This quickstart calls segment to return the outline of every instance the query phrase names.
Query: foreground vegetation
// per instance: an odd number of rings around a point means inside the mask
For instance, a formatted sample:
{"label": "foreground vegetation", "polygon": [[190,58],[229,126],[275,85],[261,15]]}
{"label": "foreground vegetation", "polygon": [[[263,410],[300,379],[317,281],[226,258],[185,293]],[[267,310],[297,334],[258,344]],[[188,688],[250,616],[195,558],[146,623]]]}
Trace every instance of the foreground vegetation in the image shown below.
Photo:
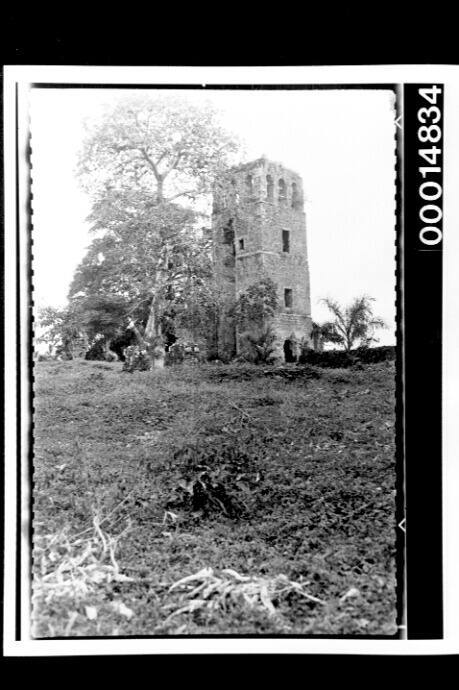
{"label": "foreground vegetation", "polygon": [[293,366],[280,369],[238,365],[177,366],[151,372],[122,373],[120,363],[78,361],[37,363],[35,372],[34,547],[34,635],[38,637],[134,635],[311,634],[392,635],[396,632],[395,554],[394,377],[393,362],[368,365],[362,369],[332,370]]}

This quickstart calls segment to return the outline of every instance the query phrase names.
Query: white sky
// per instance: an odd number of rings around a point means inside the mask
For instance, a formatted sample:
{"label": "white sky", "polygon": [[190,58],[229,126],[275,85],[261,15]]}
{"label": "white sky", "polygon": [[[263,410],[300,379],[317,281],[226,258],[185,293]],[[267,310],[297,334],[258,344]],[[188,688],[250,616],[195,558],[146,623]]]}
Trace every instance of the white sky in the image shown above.
{"label": "white sky", "polygon": [[[207,91],[203,92],[179,91],[180,97],[211,102],[220,110],[223,125],[243,140],[247,161],[264,155],[302,174],[306,199],[307,234],[311,285],[312,318],[320,322],[330,317],[327,311],[318,301],[329,295],[345,303],[364,293],[376,298],[375,312],[389,323],[389,329],[378,334],[381,344],[393,344],[395,340],[395,134],[392,91],[337,90],[327,91]],[[126,90],[74,89],[48,89],[32,91],[31,104],[35,302],[37,306],[63,306],[73,274],[91,240],[85,220],[90,210],[90,200],[80,189],[74,175],[77,156],[83,138],[83,119],[96,117],[102,105],[127,96]],[[152,98],[159,92],[149,91]]]}

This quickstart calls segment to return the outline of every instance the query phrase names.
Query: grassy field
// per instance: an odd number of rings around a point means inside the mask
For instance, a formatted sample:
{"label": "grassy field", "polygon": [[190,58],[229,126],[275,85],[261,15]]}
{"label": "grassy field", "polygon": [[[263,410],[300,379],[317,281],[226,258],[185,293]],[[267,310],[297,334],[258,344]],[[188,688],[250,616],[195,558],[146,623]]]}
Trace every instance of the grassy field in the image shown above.
{"label": "grassy field", "polygon": [[282,372],[249,366],[170,367],[162,371],[123,373],[120,363],[78,362],[39,362],[35,369],[35,408],[33,613],[35,637],[135,635],[309,634],[392,635],[396,632],[395,554],[394,363],[370,364],[362,370],[325,370],[306,368],[299,377],[294,366]]}

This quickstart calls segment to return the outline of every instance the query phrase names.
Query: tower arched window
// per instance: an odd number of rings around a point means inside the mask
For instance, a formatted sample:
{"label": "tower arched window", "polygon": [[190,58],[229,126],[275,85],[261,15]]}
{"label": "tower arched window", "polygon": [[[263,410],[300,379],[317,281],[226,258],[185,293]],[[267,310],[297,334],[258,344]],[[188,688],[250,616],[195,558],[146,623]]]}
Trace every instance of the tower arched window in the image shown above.
{"label": "tower arched window", "polygon": [[245,184],[246,182],[246,191],[248,196],[252,196],[254,191],[253,184],[253,176],[249,174],[249,175],[246,176]]}
{"label": "tower arched window", "polygon": [[293,209],[299,208],[300,204],[300,196],[297,184],[294,181],[292,184],[292,198],[291,205]]}
{"label": "tower arched window", "polygon": [[287,199],[287,193],[286,184],[283,178],[280,178],[278,182],[278,197],[279,203],[285,203],[286,199]]}
{"label": "tower arched window", "polygon": [[273,200],[274,192],[274,184],[272,176],[268,174],[266,177],[267,191],[267,198],[268,202]]}
{"label": "tower arched window", "polygon": [[239,192],[238,192],[236,180],[234,179],[235,178],[231,179],[231,184],[232,196],[235,203],[238,204],[239,202]]}

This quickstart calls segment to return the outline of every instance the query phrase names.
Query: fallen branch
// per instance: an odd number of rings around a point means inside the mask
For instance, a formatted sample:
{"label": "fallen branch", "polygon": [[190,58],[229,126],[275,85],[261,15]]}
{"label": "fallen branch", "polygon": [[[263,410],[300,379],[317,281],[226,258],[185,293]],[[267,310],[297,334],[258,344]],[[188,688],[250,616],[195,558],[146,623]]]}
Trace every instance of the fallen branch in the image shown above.
{"label": "fallen branch", "polygon": [[325,607],[326,602],[310,594],[304,590],[305,583],[291,581],[286,576],[282,574],[272,578],[254,577],[242,575],[230,568],[224,569],[221,576],[216,575],[212,568],[204,568],[198,572],[180,579],[169,588],[169,592],[183,590],[179,608],[172,612],[164,622],[167,623],[176,616],[202,609],[213,610],[222,609],[226,610],[227,602],[237,600],[245,603],[254,608],[266,611],[270,617],[279,615],[273,602],[293,592]]}

